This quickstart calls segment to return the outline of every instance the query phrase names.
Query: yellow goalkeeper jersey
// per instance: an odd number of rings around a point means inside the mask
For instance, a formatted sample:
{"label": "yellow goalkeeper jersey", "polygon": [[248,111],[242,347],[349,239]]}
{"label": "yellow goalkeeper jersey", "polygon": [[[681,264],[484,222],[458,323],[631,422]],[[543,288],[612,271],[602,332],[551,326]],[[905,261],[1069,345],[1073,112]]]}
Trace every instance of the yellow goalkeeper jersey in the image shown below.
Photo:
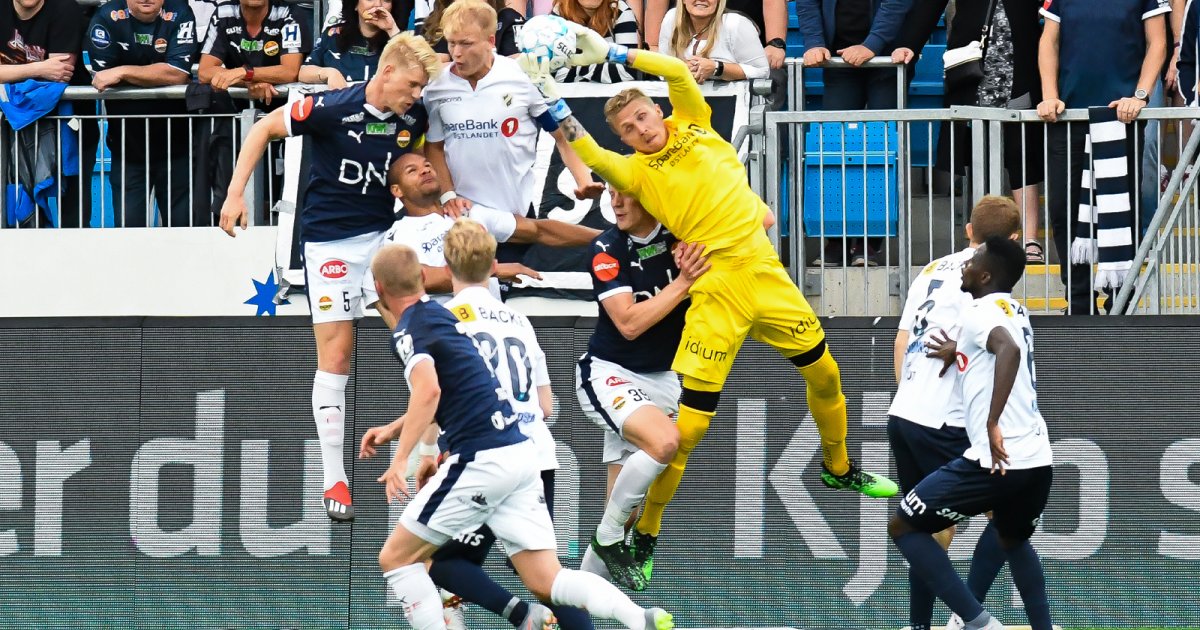
{"label": "yellow goalkeeper jersey", "polygon": [[621,192],[635,195],[648,211],[682,241],[705,244],[708,253],[719,258],[776,256],[762,226],[768,207],[749,186],[746,173],[735,148],[714,130],[711,123],[711,110],[684,62],[673,57],[642,50],[637,52],[633,65],[636,69],[663,77],[668,83],[672,114],[664,120],[669,134],[664,148],[656,153],[623,155],[604,149],[589,134],[570,143],[583,162]]}

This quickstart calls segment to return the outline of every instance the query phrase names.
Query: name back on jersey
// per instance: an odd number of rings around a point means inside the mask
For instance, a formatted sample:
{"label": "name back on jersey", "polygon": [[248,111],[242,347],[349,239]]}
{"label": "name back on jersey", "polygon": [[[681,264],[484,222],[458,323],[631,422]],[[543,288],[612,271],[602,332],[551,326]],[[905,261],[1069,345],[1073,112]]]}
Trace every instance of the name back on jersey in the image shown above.
{"label": "name back on jersey", "polygon": [[1006,293],[993,293],[973,301],[964,311],[958,349],[959,383],[963,397],[967,431],[971,446],[965,457],[978,460],[984,468],[992,465],[987,429],[996,367],[995,355],[988,351],[987,344],[992,331],[998,328],[1008,333],[1020,349],[1020,361],[1014,385],[999,419],[999,426],[1010,462],[1009,468],[1020,469],[1052,465],[1053,456],[1045,423],[1038,406],[1032,327],[1025,308]]}
{"label": "name back on jersey", "polygon": [[409,379],[413,367],[426,360],[433,362],[442,391],[435,416],[451,453],[466,454],[516,443],[526,439],[515,423],[516,417],[507,391],[502,387],[472,338],[452,314],[436,302],[424,298],[404,311],[392,336],[392,351],[405,368],[405,378]]}
{"label": "name back on jersey", "polygon": [[952,370],[939,377],[943,367],[942,360],[927,357],[929,343],[936,337],[958,338],[962,311],[972,302],[972,297],[962,290],[962,269],[976,250],[968,248],[935,260],[925,267],[910,286],[898,329],[909,333],[896,395],[889,410],[889,414],[935,429],[945,426],[963,427],[965,423],[962,407],[961,393],[956,386],[956,376]]}
{"label": "name back on jersey", "polygon": [[[666,228],[659,226],[647,239],[637,239],[613,227],[599,235],[591,245],[592,258],[590,268],[596,300],[600,302],[619,293],[632,293],[635,302],[643,302],[658,294],[680,274],[670,249],[677,240]],[[595,330],[589,342],[588,354],[639,373],[670,371],[675,350],[679,344],[686,314],[690,302],[685,300],[660,321],[634,340],[625,339],[601,304]]]}
{"label": "name back on jersey", "polygon": [[308,96],[291,104],[285,117],[289,135],[306,135],[313,139],[312,165],[304,209],[300,216],[302,240],[313,242],[331,241],[388,229],[394,221],[394,199],[386,183],[388,169],[396,159],[422,145],[428,119],[423,105],[418,102],[402,115],[377,109],[366,102],[366,84],[358,84],[347,88]]}

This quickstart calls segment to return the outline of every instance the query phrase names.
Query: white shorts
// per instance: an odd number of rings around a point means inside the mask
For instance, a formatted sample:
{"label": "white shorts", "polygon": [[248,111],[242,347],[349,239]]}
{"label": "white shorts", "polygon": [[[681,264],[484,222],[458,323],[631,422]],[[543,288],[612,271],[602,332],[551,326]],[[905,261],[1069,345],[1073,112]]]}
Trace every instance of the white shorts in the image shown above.
{"label": "white shorts", "polygon": [[472,456],[451,455],[441,466],[436,474],[405,508],[401,516],[402,526],[429,543],[440,546],[461,533],[474,531],[483,525],[488,525],[510,556],[524,550],[557,549],[554,527],[547,509],[535,446],[529,439],[516,444],[477,452]]}
{"label": "white shorts", "polygon": [[603,463],[620,463],[638,449],[622,437],[623,426],[626,419],[641,407],[654,405],[673,419],[678,411],[678,402],[681,392],[681,385],[675,372],[636,373],[613,363],[585,354],[577,364],[577,395],[582,409],[587,417],[600,426],[606,428],[603,458]]}
{"label": "white shorts", "polygon": [[305,279],[311,315],[314,324],[362,318],[364,308],[371,306],[378,300],[370,267],[374,255],[385,242],[383,232],[373,232],[336,241],[304,243]]}

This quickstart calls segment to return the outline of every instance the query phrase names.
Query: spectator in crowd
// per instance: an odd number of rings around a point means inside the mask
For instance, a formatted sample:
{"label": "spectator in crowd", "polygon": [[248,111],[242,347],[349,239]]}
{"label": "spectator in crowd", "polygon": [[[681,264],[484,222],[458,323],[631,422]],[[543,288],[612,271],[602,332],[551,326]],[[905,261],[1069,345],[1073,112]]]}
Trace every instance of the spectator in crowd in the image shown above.
{"label": "spectator in crowd", "polygon": [[712,79],[729,81],[766,78],[769,73],[767,57],[755,26],[749,19],[738,13],[726,11],[726,0],[683,0],[682,5],[668,10],[663,19],[659,33],[659,51],[685,60],[698,84]]}
{"label": "spectator in crowd", "polygon": [[[895,62],[908,62],[913,54],[910,50],[896,47],[895,42],[912,0],[797,0],[796,10],[806,49],[803,59],[805,67],[816,67],[831,59],[834,52],[853,68],[825,68],[823,108],[829,110],[897,109],[897,71],[891,68],[859,68],[866,62],[878,55],[890,55]],[[828,240],[821,255],[813,265],[839,266],[844,264],[847,252],[852,266],[875,266],[885,262],[881,237],[851,239],[843,242]]]}
{"label": "spectator in crowd", "polygon": [[[519,53],[516,42],[516,32],[525,20],[521,13],[506,5],[505,0],[485,0],[497,14],[497,23],[495,35],[495,50],[500,56],[511,57]],[[455,0],[434,0],[430,14],[417,25],[416,32],[424,37],[441,57],[444,63],[451,60],[442,22],[444,12]]]}
{"label": "spectator in crowd", "polygon": [[[945,86],[945,106],[974,105],[997,108],[1032,109],[1042,100],[1037,58],[1041,28],[1038,10],[1042,3],[1038,0],[997,0],[983,64],[984,77],[981,82],[969,81]],[[1043,244],[1037,239],[1040,212],[1039,185],[1044,177],[1042,124],[1004,124],[1003,133],[1003,162],[1014,199],[1023,212],[1023,235],[1028,263],[1045,263]],[[954,49],[980,39],[989,2],[957,3],[949,32],[947,48]],[[939,135],[938,162],[943,170],[950,170],[951,153],[954,159],[953,172],[961,175],[971,158],[970,131],[965,123],[957,123],[951,152],[951,134],[945,130]]]}
{"label": "spectator in crowd", "polygon": [[[191,167],[192,143],[183,99],[107,100],[108,127],[107,142],[112,158],[112,197],[119,224],[128,227],[145,227],[152,224],[153,200],[163,214],[163,223],[172,226],[186,226],[209,222],[207,211],[193,223],[191,188]],[[100,7],[91,22],[86,43],[93,75],[92,85],[100,92],[119,86],[152,87],[187,84],[191,78],[191,67],[197,55],[196,24],[190,7],[182,0],[113,0]],[[165,114],[179,116],[171,119],[144,116]]]}
{"label": "spectator in crowd", "polygon": [[344,5],[348,18],[328,28],[317,42],[299,72],[299,80],[303,82],[324,84],[331,89],[346,87],[349,82],[368,81],[376,71],[379,55],[389,39],[401,32],[392,14],[393,0],[351,0]]}
{"label": "spectator in crowd", "polygon": [[[786,55],[786,40],[788,27],[787,0],[727,0],[725,11],[737,13],[749,19],[757,29],[760,42],[764,45],[769,67],[773,70],[782,69]],[[641,24],[645,24],[646,40],[651,50],[658,51],[663,26],[669,26],[663,19],[668,10],[676,6],[675,0],[643,0],[629,0]]]}
{"label": "spectator in crowd", "polygon": [[[1149,120],[1145,128],[1145,143],[1141,160],[1138,216],[1141,235],[1147,230],[1158,208],[1159,197],[1169,180],[1170,171],[1163,163],[1162,137],[1167,131],[1159,120]],[[1172,51],[1151,94],[1148,107],[1154,108],[1170,106],[1180,106],[1184,104],[1179,91],[1179,67],[1183,37],[1183,24],[1188,4],[1187,0],[1169,0],[1171,11],[1168,17],[1169,27],[1168,32],[1169,38],[1167,50]],[[1175,125],[1179,133],[1186,139],[1187,135],[1182,129],[1188,124],[1181,121]]]}
{"label": "spectator in crowd", "polygon": [[297,81],[304,54],[308,49],[308,32],[305,26],[293,18],[289,6],[277,0],[239,0],[239,2],[218,5],[206,40],[203,46],[198,72],[200,81],[222,92],[233,86],[248,87],[251,97],[269,105],[273,97],[278,96],[275,85]]}
{"label": "spectator in crowd", "polygon": [[[634,12],[624,0],[556,0],[553,13],[565,19],[588,27],[600,34],[609,42],[637,49],[639,42],[638,24]],[[569,66],[559,69],[554,78],[559,82],[586,82],[615,83],[634,79],[631,69],[623,64],[603,63],[589,66]]]}
{"label": "spectator in crowd", "polygon": [[[87,85],[88,76],[81,59],[81,40],[86,24],[83,12],[75,0],[12,0],[12,2],[0,1],[0,36],[6,44],[0,49],[0,83],[14,84],[30,79],[39,81],[69,83],[73,85]],[[95,151],[99,138],[98,129],[94,119],[81,119],[79,137],[79,175],[65,176],[55,182],[53,196],[57,198],[60,211],[56,223],[61,227],[79,227],[84,225],[91,208],[90,177],[95,161]],[[74,102],[76,113],[89,114],[93,101]],[[11,171],[1,175],[6,185],[16,181]],[[12,148],[5,146],[0,148],[12,156]]]}
{"label": "spectator in crowd", "polygon": [[[1038,58],[1043,99],[1036,109],[1043,121],[1055,123],[1065,108],[1114,107],[1119,121],[1133,124],[1146,102],[1167,56],[1167,31],[1165,15],[1171,10],[1167,0],[1108,0],[1099,3],[1086,0],[1047,0],[1040,11],[1045,20]],[[1082,173],[1087,165],[1084,146],[1089,126],[1087,122],[1052,124],[1048,130],[1047,205],[1055,247],[1061,264],[1062,280],[1069,290],[1070,314],[1091,314],[1094,304],[1090,263],[1071,264],[1071,240],[1078,235],[1072,224],[1079,204]],[[1142,128],[1126,133],[1127,191],[1137,191],[1135,163],[1140,159],[1144,122],[1137,123]]]}

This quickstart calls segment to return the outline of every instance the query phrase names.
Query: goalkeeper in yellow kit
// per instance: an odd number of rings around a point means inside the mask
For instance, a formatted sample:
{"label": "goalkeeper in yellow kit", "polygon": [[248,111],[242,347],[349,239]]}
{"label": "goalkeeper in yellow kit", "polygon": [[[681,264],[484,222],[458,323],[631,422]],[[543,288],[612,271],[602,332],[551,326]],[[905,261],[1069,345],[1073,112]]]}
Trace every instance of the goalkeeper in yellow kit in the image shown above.
{"label": "goalkeeper in yellow kit", "polygon": [[[637,89],[626,89],[607,101],[604,111],[609,125],[635,153],[626,157],[600,147],[556,94],[546,61],[527,52],[518,61],[547,97],[551,113],[582,160],[618,191],[638,197],[644,207],[682,242],[704,244],[712,268],[690,288],[691,304],[672,368],[683,377],[677,424],[681,440],[675,458],[648,489],[646,504],[632,538],[631,562],[641,562],[648,580],[664,507],[678,488],[689,454],[705,435],[733,361],[747,335],[774,347],[797,367],[807,384],[807,401],[821,436],[823,456],[822,482],[828,487],[858,491],[872,497],[891,497],[899,488],[889,479],[860,470],[848,456],[846,447],[847,413],[837,364],[827,349],[824,332],[814,312],[782,266],[763,228],[774,219],[769,208],[751,189],[735,148],[719,136],[711,126],[711,111],[683,60],[608,43],[598,33],[572,22],[580,52],[571,57],[571,64],[621,63],[667,80],[673,113],[665,119],[660,108]],[[598,555],[620,558],[620,549],[597,550]]]}

